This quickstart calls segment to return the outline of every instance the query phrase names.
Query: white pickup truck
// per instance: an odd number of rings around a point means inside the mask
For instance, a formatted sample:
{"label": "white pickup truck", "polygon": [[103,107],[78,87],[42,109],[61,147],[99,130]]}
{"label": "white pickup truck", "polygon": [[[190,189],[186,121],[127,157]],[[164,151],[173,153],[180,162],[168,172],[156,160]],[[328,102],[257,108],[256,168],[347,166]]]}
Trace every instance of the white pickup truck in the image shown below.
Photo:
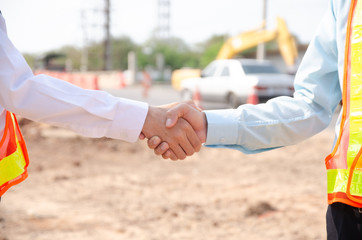
{"label": "white pickup truck", "polygon": [[183,80],[181,84],[181,92],[183,100],[191,100],[197,91],[203,101],[227,103],[230,107],[235,108],[241,104],[248,103],[248,99],[252,97],[257,100],[251,103],[258,103],[265,102],[270,99],[279,96],[292,96],[294,91],[293,83],[295,78],[291,75],[283,74],[269,61],[260,61],[253,59],[228,59],[224,60],[216,60],[210,63],[202,72],[200,78],[192,78]]}

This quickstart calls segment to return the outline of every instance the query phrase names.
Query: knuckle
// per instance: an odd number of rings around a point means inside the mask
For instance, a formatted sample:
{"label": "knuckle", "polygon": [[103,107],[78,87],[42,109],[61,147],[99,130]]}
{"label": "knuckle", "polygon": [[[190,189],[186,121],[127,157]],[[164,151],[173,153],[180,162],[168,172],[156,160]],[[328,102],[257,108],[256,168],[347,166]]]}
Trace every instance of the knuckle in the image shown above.
{"label": "knuckle", "polygon": [[169,149],[169,146],[167,142],[163,142],[161,146],[160,145],[161,150],[166,151]]}
{"label": "knuckle", "polygon": [[152,149],[156,148],[160,141],[159,141],[160,139],[153,137],[151,138],[147,141],[148,147]]}

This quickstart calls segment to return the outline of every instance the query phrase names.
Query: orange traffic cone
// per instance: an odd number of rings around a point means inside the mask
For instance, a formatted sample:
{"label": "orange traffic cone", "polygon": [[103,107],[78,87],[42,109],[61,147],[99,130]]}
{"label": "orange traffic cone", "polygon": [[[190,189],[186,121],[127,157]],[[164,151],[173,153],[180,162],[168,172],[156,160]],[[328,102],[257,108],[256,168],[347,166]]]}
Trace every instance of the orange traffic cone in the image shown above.
{"label": "orange traffic cone", "polygon": [[198,87],[195,89],[195,91],[193,95],[193,101],[195,105],[201,109],[202,109],[201,104],[201,95],[199,90]]}
{"label": "orange traffic cone", "polygon": [[252,104],[255,105],[259,103],[259,100],[257,95],[254,90],[248,97],[247,102],[248,104]]}
{"label": "orange traffic cone", "polygon": [[98,80],[98,76],[96,75],[94,75],[93,78],[93,89],[95,90],[99,90]]}
{"label": "orange traffic cone", "polygon": [[125,77],[123,73],[121,72],[119,72],[118,76],[119,74],[119,79],[120,83],[119,81],[120,85],[119,83],[119,88],[124,88],[126,85],[125,81]]}

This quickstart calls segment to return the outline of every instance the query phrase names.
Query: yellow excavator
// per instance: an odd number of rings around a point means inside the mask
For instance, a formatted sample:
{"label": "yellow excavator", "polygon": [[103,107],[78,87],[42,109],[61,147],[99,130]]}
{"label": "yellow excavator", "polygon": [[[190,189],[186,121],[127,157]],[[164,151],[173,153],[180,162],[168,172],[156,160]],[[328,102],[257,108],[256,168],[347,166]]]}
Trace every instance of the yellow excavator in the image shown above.
{"label": "yellow excavator", "polygon": [[[223,45],[218,53],[216,59],[228,59],[233,58],[236,54],[248,49],[252,48],[262,43],[265,43],[270,41],[277,40],[280,52],[286,65],[292,67],[295,65],[298,55],[296,43],[294,37],[290,33],[287,27],[285,20],[281,18],[277,18],[277,26],[275,30],[264,30],[264,23],[261,28],[241,33],[235,36],[228,39]],[[181,81],[185,79],[195,77],[199,77],[201,73],[200,69],[183,68],[183,69],[174,70],[172,73],[171,80],[172,86],[179,91],[180,87]]]}

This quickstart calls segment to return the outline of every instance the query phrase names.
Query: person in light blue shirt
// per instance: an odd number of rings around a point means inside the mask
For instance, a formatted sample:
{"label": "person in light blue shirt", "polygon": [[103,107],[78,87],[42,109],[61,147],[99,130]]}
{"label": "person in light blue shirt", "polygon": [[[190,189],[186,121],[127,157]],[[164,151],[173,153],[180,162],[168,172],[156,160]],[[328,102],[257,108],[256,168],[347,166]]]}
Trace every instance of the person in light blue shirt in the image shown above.
{"label": "person in light blue shirt", "polygon": [[[236,109],[218,110],[213,110],[201,112],[186,104],[180,104],[173,109],[169,110],[167,125],[171,128],[179,117],[186,118],[195,129],[206,146],[218,148],[229,148],[238,150],[248,154],[257,153],[298,143],[324,130],[330,123],[334,113],[342,98],[344,67],[344,58],[346,38],[347,20],[351,1],[343,0],[330,0],[328,8],[316,33],[308,48],[295,77],[295,92],[293,97],[277,97],[264,104],[253,105],[245,104]],[[362,239],[362,210],[340,203],[329,205],[327,213],[327,231],[328,239]],[[155,149],[156,154],[160,154],[165,158],[169,158],[173,152],[167,150],[167,144],[156,137],[148,140],[149,147]],[[342,112],[341,110],[335,128],[337,140],[339,132]]]}

